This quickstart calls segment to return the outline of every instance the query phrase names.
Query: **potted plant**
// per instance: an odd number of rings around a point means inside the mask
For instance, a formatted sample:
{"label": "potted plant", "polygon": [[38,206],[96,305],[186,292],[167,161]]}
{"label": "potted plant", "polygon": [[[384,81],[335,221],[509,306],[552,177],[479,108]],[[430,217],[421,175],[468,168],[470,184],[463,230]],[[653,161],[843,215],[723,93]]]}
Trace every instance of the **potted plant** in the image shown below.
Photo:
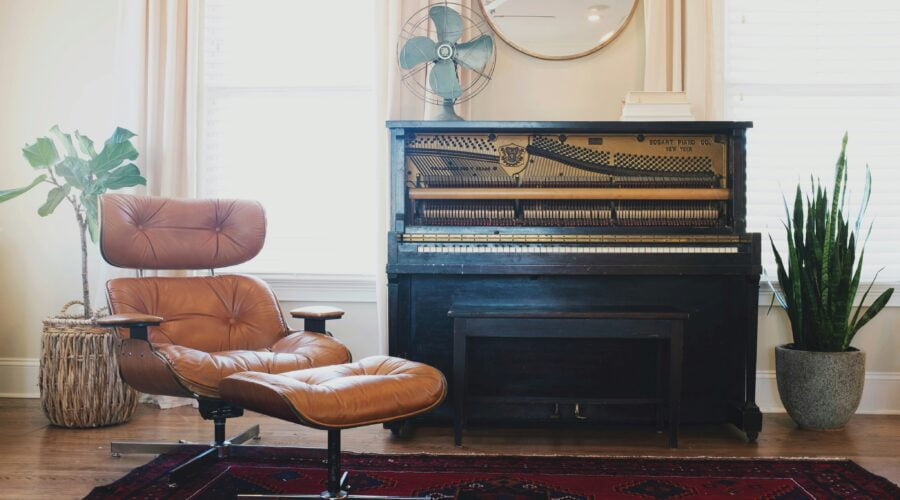
{"label": "potted plant", "polygon": [[[776,376],[780,397],[789,415],[802,428],[826,430],[842,428],[857,409],[861,398],[865,375],[865,353],[850,345],[858,331],[880,312],[892,295],[893,288],[886,290],[863,312],[863,304],[875,281],[869,284],[857,307],[853,307],[861,277],[865,240],[860,241],[861,225],[871,191],[871,175],[868,169],[861,204],[852,227],[847,207],[847,137],[845,133],[835,170],[834,184],[830,201],[827,190],[817,181],[812,181],[812,192],[805,201],[798,184],[792,212],[786,207],[787,258],[786,262],[769,236],[776,260],[780,290],[775,292],[775,298],[787,313],[790,320],[793,343],[776,347]],[[865,235],[871,231],[871,223]]]}
{"label": "potted plant", "polygon": [[[87,238],[96,242],[99,234],[98,197],[106,191],[147,184],[133,160],[139,155],[130,139],[136,134],[118,127],[97,153],[92,140],[76,131],[72,134],[63,133],[56,125],[51,130],[51,137],[41,137],[22,150],[25,158],[37,175],[31,183],[21,188],[0,190],[0,202],[6,202],[42,185],[50,186],[46,200],[37,211],[42,218],[52,214],[63,201],[67,201],[73,209],[81,244],[82,299],[65,305],[59,315],[45,319],[41,345],[40,383],[42,407],[52,424],[69,427],[92,427],[126,422],[131,416],[137,403],[137,393],[120,380],[115,354],[117,338],[113,332],[96,324],[96,318],[103,312],[92,307],[88,277]],[[67,314],[68,307],[81,303],[83,311],[77,314]],[[62,157],[56,143],[61,145]]]}

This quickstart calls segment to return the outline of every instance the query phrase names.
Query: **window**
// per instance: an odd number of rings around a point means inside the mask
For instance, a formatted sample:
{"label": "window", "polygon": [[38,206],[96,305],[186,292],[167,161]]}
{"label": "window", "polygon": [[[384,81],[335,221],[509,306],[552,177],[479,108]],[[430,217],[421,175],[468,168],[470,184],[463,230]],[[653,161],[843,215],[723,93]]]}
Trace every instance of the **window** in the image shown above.
{"label": "window", "polygon": [[[832,185],[833,170],[844,131],[849,133],[851,207],[855,215],[863,185],[866,162],[872,170],[873,188],[867,218],[875,223],[865,254],[864,277],[871,279],[880,268],[879,282],[900,282],[900,127],[900,4],[894,0],[874,0],[861,3],[838,0],[731,0],[726,2],[725,33],[725,106],[728,120],[752,120],[755,127],[748,132],[748,230],[771,234],[780,250],[786,248],[782,223],[785,216],[782,194],[792,203],[798,180],[806,193],[811,174]],[[763,263],[769,276],[775,275],[774,259],[768,241],[764,241]]]}
{"label": "window", "polygon": [[376,194],[374,190],[377,128],[375,123],[373,41],[374,2],[370,0],[343,0],[339,2],[312,2],[289,0],[205,0],[201,52],[201,101],[198,187],[201,196],[257,199],[266,207],[268,222],[267,243],[257,259],[238,267],[241,272],[370,275],[374,274]]}

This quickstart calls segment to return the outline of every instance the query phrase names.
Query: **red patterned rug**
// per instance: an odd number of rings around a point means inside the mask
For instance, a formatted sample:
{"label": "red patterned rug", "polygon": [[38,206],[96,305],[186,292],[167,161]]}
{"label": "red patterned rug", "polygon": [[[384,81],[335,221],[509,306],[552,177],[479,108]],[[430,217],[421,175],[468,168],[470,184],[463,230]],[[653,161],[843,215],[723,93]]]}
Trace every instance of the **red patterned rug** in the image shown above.
{"label": "red patterned rug", "polygon": [[[558,499],[563,500],[656,498],[804,499],[817,498],[885,499],[900,498],[900,487],[848,460],[623,458],[453,455],[388,455],[344,453],[343,467],[350,472],[350,483],[355,494],[429,496],[435,499]],[[239,493],[317,493],[325,488],[324,450],[259,447],[251,451],[243,450],[241,458],[231,458],[211,465],[176,489],[167,488],[165,472],[201,448],[185,447],[185,451],[163,455],[111,484],[94,489],[87,497],[92,499],[121,498],[169,498],[214,499],[233,498]]]}

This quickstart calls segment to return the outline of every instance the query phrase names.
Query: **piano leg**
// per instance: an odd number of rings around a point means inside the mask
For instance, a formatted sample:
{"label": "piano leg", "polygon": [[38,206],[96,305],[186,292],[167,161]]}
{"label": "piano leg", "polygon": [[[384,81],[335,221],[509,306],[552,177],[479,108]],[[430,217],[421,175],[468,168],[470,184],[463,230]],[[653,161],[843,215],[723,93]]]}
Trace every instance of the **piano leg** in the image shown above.
{"label": "piano leg", "polygon": [[747,275],[746,280],[746,297],[747,305],[746,309],[748,317],[745,318],[746,338],[744,350],[744,374],[745,390],[744,401],[732,405],[729,409],[729,420],[745,433],[749,442],[754,444],[762,427],[762,416],[755,402],[757,350],[758,295],[759,291],[759,275]]}
{"label": "piano leg", "polygon": [[762,426],[762,415],[757,405],[751,401],[746,402],[730,404],[728,415],[728,421],[745,433],[749,442],[754,443],[758,436]]}

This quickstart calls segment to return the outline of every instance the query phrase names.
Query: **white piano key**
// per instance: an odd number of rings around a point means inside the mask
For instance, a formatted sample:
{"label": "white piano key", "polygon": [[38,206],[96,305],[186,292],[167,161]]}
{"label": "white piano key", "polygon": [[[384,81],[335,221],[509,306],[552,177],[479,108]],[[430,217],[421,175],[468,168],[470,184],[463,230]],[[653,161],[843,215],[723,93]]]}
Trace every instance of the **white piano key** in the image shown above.
{"label": "white piano key", "polygon": [[684,246],[595,246],[561,245],[550,246],[544,245],[517,245],[513,244],[498,246],[477,246],[457,245],[453,246],[437,245],[418,245],[415,250],[419,253],[456,253],[477,254],[486,253],[509,254],[545,254],[552,253],[559,254],[580,253],[603,254],[734,254],[740,252],[737,246],[700,247]]}

